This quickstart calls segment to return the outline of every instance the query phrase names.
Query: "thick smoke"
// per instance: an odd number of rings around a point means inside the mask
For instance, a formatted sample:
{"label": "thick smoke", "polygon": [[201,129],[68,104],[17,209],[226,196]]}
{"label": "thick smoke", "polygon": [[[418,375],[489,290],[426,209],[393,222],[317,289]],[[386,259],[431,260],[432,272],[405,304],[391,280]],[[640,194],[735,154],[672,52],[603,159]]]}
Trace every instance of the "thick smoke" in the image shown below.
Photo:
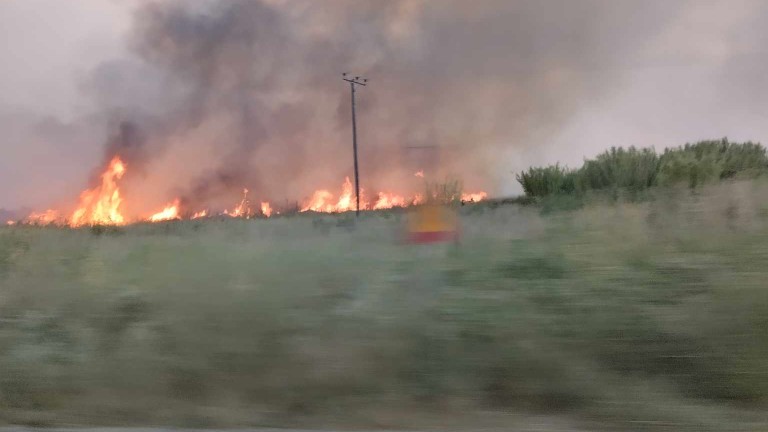
{"label": "thick smoke", "polygon": [[[420,188],[412,172],[425,168],[431,177],[458,176],[468,187],[495,190],[499,172],[507,170],[502,159],[510,150],[535,147],[585,103],[616,88],[621,82],[620,64],[641,48],[647,36],[655,33],[677,12],[672,5],[661,9],[648,3],[591,1],[559,2],[493,0],[478,1],[350,0],[322,1],[232,0],[215,2],[159,2],[142,6],[136,13],[131,47],[138,58],[127,61],[120,73],[94,87],[101,101],[110,101],[107,111],[119,116],[131,113],[129,134],[142,134],[142,153],[134,161],[132,193],[164,200],[180,195],[190,207],[229,201],[247,186],[257,197],[275,200],[306,197],[315,188],[335,188],[352,170],[349,90],[339,77],[343,71],[366,76],[371,84],[357,93],[362,186],[369,190],[392,188],[402,191]],[[118,88],[121,100],[109,97]],[[136,86],[136,100],[130,96]]]}
{"label": "thick smoke", "polygon": [[[4,98],[0,103],[0,185],[0,198],[6,206],[67,206],[83,187],[83,174],[129,142],[132,149],[124,189],[127,213],[134,216],[154,211],[174,197],[184,197],[190,206],[232,205],[245,186],[252,190],[252,199],[299,200],[316,188],[336,188],[352,170],[349,92],[339,73],[364,74],[372,83],[359,91],[358,112],[362,184],[365,190],[421,188],[411,173],[421,168],[434,179],[450,174],[462,178],[467,188],[484,188],[493,194],[516,192],[513,172],[534,164],[561,162],[572,164],[611,145],[668,146],[702,138],[723,137],[765,141],[766,91],[765,28],[768,6],[763,0],[697,1],[559,0],[543,1],[519,0],[254,0],[146,1],[129,4],[136,9],[131,30],[124,22],[125,5],[109,20],[94,19],[108,2],[91,2],[68,15],[90,25],[74,27],[69,19],[39,21],[39,10],[57,10],[58,2],[42,0],[39,6],[0,5],[0,19],[11,43],[0,46],[0,56],[7,64],[0,76]],[[87,56],[75,50],[75,41],[94,31],[94,20],[100,23],[106,44],[83,42]],[[66,83],[75,77],[85,97],[77,98]],[[98,149],[106,135],[109,141],[106,155]]]}

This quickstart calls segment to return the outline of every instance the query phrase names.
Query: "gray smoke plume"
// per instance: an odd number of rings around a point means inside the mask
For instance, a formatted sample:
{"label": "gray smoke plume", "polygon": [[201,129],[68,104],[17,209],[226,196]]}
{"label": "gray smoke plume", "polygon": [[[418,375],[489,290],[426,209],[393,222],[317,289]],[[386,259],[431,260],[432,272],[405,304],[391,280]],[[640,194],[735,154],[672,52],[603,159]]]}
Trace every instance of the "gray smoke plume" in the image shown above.
{"label": "gray smoke plume", "polygon": [[[161,2],[145,5],[136,13],[132,47],[139,59],[141,76],[132,78],[144,88],[156,89],[149,102],[144,94],[128,111],[140,113],[154,122],[147,144],[156,155],[147,171],[163,171],[165,176],[155,176],[152,190],[167,188],[169,195],[179,194],[191,205],[202,205],[221,196],[237,195],[245,185],[263,199],[301,198],[317,188],[336,188],[351,170],[350,94],[339,77],[343,70],[370,78],[370,85],[357,93],[362,186],[372,192],[381,188],[412,189],[419,186],[412,172],[426,167],[433,178],[450,175],[463,179],[467,187],[493,189],[500,156],[510,148],[533,146],[537,132],[559,126],[584,100],[615,88],[622,78],[616,68],[675,12],[674,6],[659,7],[650,3],[593,1],[557,2],[486,0],[300,1],[234,0],[215,2]],[[100,93],[112,91],[108,85],[100,85]],[[426,153],[412,147],[435,148]]]}
{"label": "gray smoke plume", "polygon": [[[20,102],[34,97],[41,114],[24,114],[11,105],[0,106],[2,198],[8,205],[51,202],[82,190],[82,172],[99,163],[98,136],[109,136],[106,158],[130,143],[125,189],[129,214],[152,210],[175,197],[183,197],[190,206],[231,205],[247,186],[253,199],[300,200],[317,188],[336,189],[352,169],[349,89],[339,77],[343,71],[369,78],[371,85],[359,90],[358,111],[362,186],[370,193],[380,189],[411,190],[422,188],[412,172],[422,168],[434,180],[449,174],[462,179],[467,188],[509,194],[515,171],[532,164],[562,162],[573,164],[611,145],[667,146],[710,137],[765,140],[765,80],[768,70],[765,54],[767,4],[758,0],[701,1],[691,0],[543,0],[254,0],[146,1],[138,2],[127,41],[128,52],[117,50],[93,69],[91,62],[105,57],[106,50],[77,66],[92,73],[78,81],[86,96],[70,119],[47,119],[41,90],[15,85],[13,72],[0,77],[3,93]],[[25,44],[6,44],[0,51],[11,71],[24,72]],[[39,44],[53,39],[30,17],[12,28],[39,36]],[[53,69],[46,77],[55,83],[64,79]],[[28,170],[25,166],[48,163],[45,169]],[[39,186],[55,179],[55,188]]]}

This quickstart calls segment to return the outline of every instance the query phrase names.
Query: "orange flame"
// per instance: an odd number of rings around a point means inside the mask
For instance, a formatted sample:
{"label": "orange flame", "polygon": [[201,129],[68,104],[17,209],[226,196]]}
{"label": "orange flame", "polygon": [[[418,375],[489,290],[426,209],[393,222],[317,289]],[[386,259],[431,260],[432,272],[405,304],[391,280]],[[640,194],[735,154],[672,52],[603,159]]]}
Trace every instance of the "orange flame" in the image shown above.
{"label": "orange flame", "polygon": [[485,192],[480,192],[476,193],[466,193],[462,194],[461,200],[465,202],[478,202],[483,200],[487,198],[487,193]]}
{"label": "orange flame", "polygon": [[[122,225],[127,223],[121,208],[123,201],[118,184],[126,171],[126,164],[116,155],[110,162],[100,177],[100,184],[81,193],[77,209],[72,214],[68,224],[73,227],[97,224]],[[354,189],[349,177],[345,177],[338,199],[327,189],[316,190],[309,199],[304,202],[300,208],[300,212],[312,211],[330,213],[344,212],[354,210],[357,205]],[[369,201],[362,187],[360,193],[360,210],[379,210],[423,204],[429,200],[423,194],[416,194],[410,198],[390,192],[379,192]],[[150,222],[187,218],[196,219],[208,216],[209,210],[202,210],[190,215],[181,216],[180,201],[178,197],[159,212],[143,219]],[[34,224],[66,223],[58,211],[50,210],[31,214],[22,222]],[[251,218],[255,213],[251,209],[248,197],[249,189],[243,189],[243,197],[235,207],[220,214],[232,217]],[[486,199],[489,194],[482,192],[464,193],[460,196],[462,202],[477,202]],[[260,206],[260,214],[268,218],[281,212],[274,210],[269,201],[261,201]],[[413,174],[418,177],[425,177],[422,169]],[[14,221],[7,221],[6,225],[13,225]]]}
{"label": "orange flame", "polygon": [[71,217],[70,225],[74,227],[85,225],[101,224],[120,225],[124,224],[125,220],[120,210],[122,200],[117,182],[121,179],[126,170],[126,166],[119,157],[115,156],[110,162],[106,170],[101,176],[101,184],[95,188],[82,192],[80,196],[80,204]]}
{"label": "orange flame", "polygon": [[302,207],[301,212],[311,211],[324,212],[333,212],[334,205],[330,202],[333,198],[333,194],[326,190],[316,190],[312,196],[304,206]]}
{"label": "orange flame", "polygon": [[7,222],[6,220],[6,225],[11,226],[15,225],[16,223],[16,222],[12,220],[8,220]]}
{"label": "orange flame", "polygon": [[239,204],[232,210],[225,210],[223,214],[233,217],[241,217],[250,218],[251,212],[247,195],[249,191],[245,187],[243,190],[243,197]]}
{"label": "orange flame", "polygon": [[351,210],[355,207],[356,203],[354,196],[353,188],[351,183],[349,177],[345,177],[345,181],[342,188],[342,193],[336,205],[336,211],[341,212]]}
{"label": "orange flame", "polygon": [[169,220],[180,219],[179,212],[179,199],[175,199],[172,203],[168,204],[163,210],[159,212],[154,214],[148,218],[148,221],[153,222],[165,221]]}
{"label": "orange flame", "polygon": [[268,218],[271,216],[273,211],[269,202],[261,202],[261,211],[264,216]]}
{"label": "orange flame", "polygon": [[[352,185],[347,176],[342,186],[342,190],[337,201],[333,194],[327,190],[323,189],[315,191],[310,199],[306,201],[299,211],[303,212],[310,211],[332,213],[350,211],[356,209],[356,202]],[[424,195],[420,194],[416,194],[410,199],[394,193],[384,192],[379,192],[376,199],[372,202],[368,202],[361,188],[360,197],[360,210],[377,210],[388,209],[398,207],[406,207],[410,205],[419,205],[426,202]],[[462,201],[478,202],[486,198],[487,192],[478,192],[476,193],[466,193],[461,195]]]}
{"label": "orange flame", "polygon": [[[354,198],[354,191],[349,177],[345,177],[345,180],[342,186],[342,192],[337,200],[334,204],[334,195],[327,190],[318,190],[314,192],[312,196],[299,211],[303,212],[310,211],[331,213],[348,211],[356,208],[356,201]],[[365,207],[361,198],[361,208]]]}
{"label": "orange flame", "polygon": [[383,209],[387,209],[395,207],[403,207],[407,206],[407,200],[402,196],[380,192],[378,195],[377,201],[373,204],[372,209],[376,210]]}
{"label": "orange flame", "polygon": [[61,220],[60,214],[57,210],[49,209],[43,212],[32,212],[25,220],[26,223],[41,225],[45,225],[55,223]]}

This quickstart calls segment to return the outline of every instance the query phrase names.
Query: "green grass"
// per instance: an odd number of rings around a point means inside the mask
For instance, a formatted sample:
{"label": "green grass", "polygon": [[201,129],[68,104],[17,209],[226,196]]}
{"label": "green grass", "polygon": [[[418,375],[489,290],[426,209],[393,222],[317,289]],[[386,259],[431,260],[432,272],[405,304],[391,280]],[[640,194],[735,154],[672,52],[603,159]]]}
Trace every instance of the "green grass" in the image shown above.
{"label": "green grass", "polygon": [[698,187],[695,192],[671,189],[639,204],[588,204],[574,211],[542,215],[537,206],[461,206],[463,235],[461,245],[407,246],[399,242],[407,212],[367,213],[355,224],[350,216],[300,215],[269,220],[190,221],[95,230],[42,227],[3,227],[0,233],[0,419],[8,423],[46,424],[169,424],[200,427],[274,425],[380,428],[439,427],[436,418],[507,416],[514,414],[565,418],[572,428],[616,430],[687,431],[766,430],[768,401],[768,185],[759,180]]}

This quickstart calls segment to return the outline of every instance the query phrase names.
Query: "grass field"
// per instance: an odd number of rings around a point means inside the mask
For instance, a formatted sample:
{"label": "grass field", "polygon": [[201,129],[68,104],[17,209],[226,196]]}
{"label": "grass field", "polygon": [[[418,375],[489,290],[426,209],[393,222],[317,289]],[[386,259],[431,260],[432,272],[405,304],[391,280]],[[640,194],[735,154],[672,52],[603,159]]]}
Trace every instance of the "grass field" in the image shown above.
{"label": "grass field", "polygon": [[47,425],[90,424],[170,424],[193,427],[275,425],[343,426],[369,428],[454,427],[481,419],[499,425],[529,415],[565,419],[568,428],[590,430],[711,431],[768,429],[768,182],[726,182],[702,188],[657,190],[643,203],[588,203],[578,210],[542,212],[540,205],[461,206],[463,237],[459,245],[417,246],[400,244],[405,213],[365,213],[357,223],[351,215],[325,216],[302,215],[268,220],[195,221],[133,226],[117,229],[0,227],[0,422]]}

